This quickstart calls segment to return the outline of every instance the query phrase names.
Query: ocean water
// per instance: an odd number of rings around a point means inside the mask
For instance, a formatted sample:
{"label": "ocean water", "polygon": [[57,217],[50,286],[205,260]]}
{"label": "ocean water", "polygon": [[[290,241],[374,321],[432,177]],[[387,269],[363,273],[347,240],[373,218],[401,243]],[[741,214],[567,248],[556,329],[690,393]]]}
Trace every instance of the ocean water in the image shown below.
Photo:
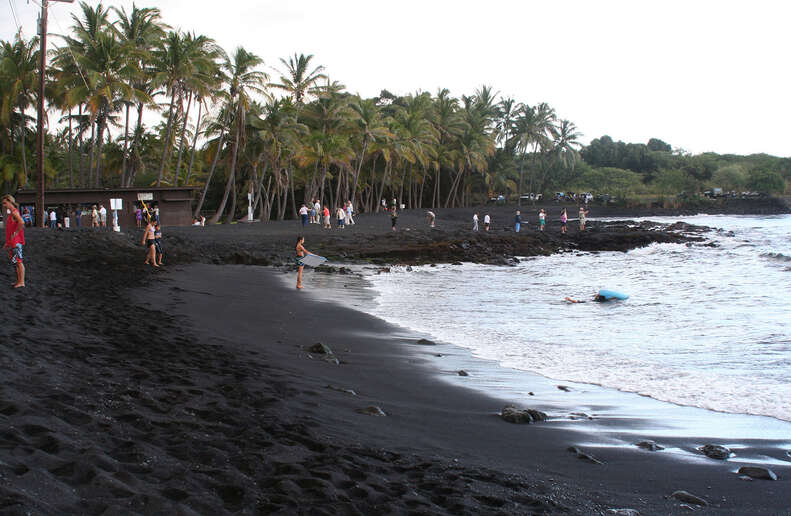
{"label": "ocean water", "polygon": [[[624,253],[572,253],[525,259],[517,267],[497,267],[473,264],[394,268],[391,273],[368,276],[376,295],[374,303],[365,303],[365,310],[390,322],[469,349],[475,356],[495,361],[505,368],[535,372],[554,380],[587,383],[638,394],[673,403],[731,413],[763,415],[791,422],[791,217],[703,216],[679,218],[651,218],[659,223],[681,221],[718,228],[702,235],[717,246],[658,244]],[[590,300],[600,287],[626,292],[631,298],[624,302],[571,304],[562,301],[565,296]]]}

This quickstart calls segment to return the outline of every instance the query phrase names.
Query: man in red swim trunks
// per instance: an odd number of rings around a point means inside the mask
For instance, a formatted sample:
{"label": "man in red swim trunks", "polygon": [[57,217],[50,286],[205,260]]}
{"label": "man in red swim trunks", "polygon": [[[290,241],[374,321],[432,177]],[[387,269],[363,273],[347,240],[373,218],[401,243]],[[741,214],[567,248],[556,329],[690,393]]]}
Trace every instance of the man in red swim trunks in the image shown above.
{"label": "man in red swim trunks", "polygon": [[23,262],[23,247],[25,243],[24,236],[24,222],[18,210],[18,207],[13,196],[7,194],[2,197],[2,206],[5,213],[5,241],[4,248],[8,250],[10,259],[16,270],[17,280],[13,288],[25,287],[25,268]]}

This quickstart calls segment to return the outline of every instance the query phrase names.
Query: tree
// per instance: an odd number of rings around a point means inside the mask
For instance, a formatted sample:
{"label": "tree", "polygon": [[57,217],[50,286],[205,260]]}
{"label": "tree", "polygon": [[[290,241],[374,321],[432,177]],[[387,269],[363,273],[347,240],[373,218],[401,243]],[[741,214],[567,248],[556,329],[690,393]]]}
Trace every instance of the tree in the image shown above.
{"label": "tree", "polygon": [[[265,94],[264,89],[268,75],[255,68],[264,63],[261,58],[247,51],[243,47],[238,47],[231,58],[226,58],[223,64],[223,69],[228,79],[228,92],[229,106],[233,108],[233,114],[234,141],[231,160],[231,164],[225,189],[220,206],[210,222],[215,224],[224,211],[227,201],[235,183],[235,176],[237,160],[240,145],[244,145],[242,138],[245,127],[245,115],[250,106],[252,93]],[[225,222],[229,222],[233,219],[236,203],[236,193],[231,197],[232,205]]]}
{"label": "tree", "polygon": [[287,61],[281,58],[280,60],[285,68],[285,73],[281,75],[279,83],[270,83],[268,87],[279,89],[284,91],[291,96],[292,100],[298,105],[303,104],[307,94],[312,92],[315,85],[320,79],[327,79],[327,75],[323,74],[324,67],[319,65],[309,71],[310,63],[314,56],[295,53],[293,57],[289,57]]}
{"label": "tree", "polygon": [[785,192],[786,184],[782,177],[779,173],[773,171],[762,169],[754,169],[749,174],[747,182],[747,186],[751,190],[767,194],[775,194]]}

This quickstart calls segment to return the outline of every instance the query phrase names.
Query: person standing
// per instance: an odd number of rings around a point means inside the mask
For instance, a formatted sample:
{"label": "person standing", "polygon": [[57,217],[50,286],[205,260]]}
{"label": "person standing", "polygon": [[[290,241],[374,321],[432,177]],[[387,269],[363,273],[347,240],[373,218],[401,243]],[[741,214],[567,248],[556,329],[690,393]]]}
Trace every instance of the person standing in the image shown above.
{"label": "person standing", "polygon": [[163,253],[161,241],[162,237],[162,233],[161,228],[159,222],[154,222],[154,243],[156,263],[158,265],[162,265],[162,261]]}
{"label": "person standing", "polygon": [[567,212],[566,208],[562,208],[560,217],[561,225],[561,233],[565,235],[567,228],[567,223],[568,219]]}
{"label": "person standing", "polygon": [[99,214],[96,205],[93,205],[91,209],[91,226],[92,228],[99,227]]}
{"label": "person standing", "polygon": [[145,264],[151,264],[155,267],[159,267],[156,261],[155,236],[155,229],[153,221],[148,217],[146,227],[145,227],[141,244],[147,247]]}
{"label": "person standing", "polygon": [[586,221],[586,217],[588,213],[584,206],[581,206],[579,210],[579,217],[580,231],[584,231],[585,229]]}
{"label": "person standing", "polygon": [[542,208],[539,213],[539,230],[543,232],[545,227],[546,221],[546,214],[543,208]]}
{"label": "person standing", "polygon": [[309,214],[308,216],[308,210],[305,204],[302,204],[300,209],[299,210],[299,214],[301,218],[301,222],[303,227],[307,226]]}
{"label": "person standing", "polygon": [[23,246],[25,245],[24,232],[24,222],[19,212],[18,207],[13,196],[7,194],[2,197],[2,206],[5,211],[5,239],[4,248],[8,250],[10,260],[16,271],[16,283],[13,284],[13,288],[20,288],[25,286],[25,268],[23,262]]}
{"label": "person standing", "polygon": [[396,206],[394,203],[391,209],[391,229],[392,231],[396,231],[396,227],[398,215]]}
{"label": "person standing", "polygon": [[327,229],[331,229],[330,218],[330,213],[328,207],[325,205],[323,209],[324,228]]}
{"label": "person standing", "polygon": [[353,218],[353,205],[351,200],[349,200],[347,204],[346,210],[347,212],[347,218],[346,223],[347,225],[351,225],[355,224],[355,222]]}
{"label": "person standing", "polygon": [[484,221],[485,231],[488,232],[490,227],[491,219],[489,214],[487,213],[484,218]]}
{"label": "person standing", "polygon": [[473,231],[477,232],[479,229],[479,219],[478,214],[476,211],[473,216]]}
{"label": "person standing", "polygon": [[101,204],[99,206],[99,214],[101,227],[107,227],[107,211],[105,207]]}
{"label": "person standing", "polygon": [[521,217],[520,210],[516,210],[515,219],[515,231],[517,234],[520,230],[521,224]]}
{"label": "person standing", "polygon": [[57,215],[55,209],[52,209],[49,213],[49,217],[50,227],[51,229],[55,229],[57,225]]}
{"label": "person standing", "polygon": [[346,212],[342,206],[338,206],[336,214],[337,218],[337,228],[340,229],[344,229],[345,218],[346,216]]}
{"label": "person standing", "polygon": [[135,211],[136,224],[138,228],[142,227],[142,209],[138,206]]}
{"label": "person standing", "polygon": [[295,251],[296,251],[296,257],[295,261],[298,268],[298,272],[296,288],[301,289],[303,288],[302,281],[304,265],[301,259],[307,255],[314,254],[307,250],[304,246],[304,237],[300,235],[297,239]]}

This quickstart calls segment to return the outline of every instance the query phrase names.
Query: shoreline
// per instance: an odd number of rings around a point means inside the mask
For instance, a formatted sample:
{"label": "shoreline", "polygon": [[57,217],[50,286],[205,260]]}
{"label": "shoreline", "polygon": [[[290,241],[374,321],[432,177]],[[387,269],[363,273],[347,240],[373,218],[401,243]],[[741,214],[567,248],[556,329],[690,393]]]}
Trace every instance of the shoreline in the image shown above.
{"label": "shoreline", "polygon": [[[668,496],[681,488],[704,498],[712,505],[706,511],[721,514],[781,514],[789,507],[788,473],[775,467],[780,481],[741,481],[733,464],[705,458],[680,463],[672,454],[619,446],[601,448],[572,428],[580,422],[514,425],[498,418],[502,400],[432,377],[430,358],[406,352],[426,353],[412,334],[331,301],[315,300],[281,284],[281,272],[238,265],[285,258],[299,226],[288,222],[256,227],[166,229],[165,271],[145,267],[135,233],[30,231],[25,255],[29,280],[24,292],[12,292],[0,317],[0,337],[11,344],[0,348],[0,358],[6,367],[0,391],[0,464],[3,511],[35,514],[94,513],[272,513],[319,512],[342,514],[427,513],[600,514],[611,508],[633,507],[645,514],[686,514],[681,502]],[[358,231],[325,233],[311,227],[311,238],[335,249],[425,238],[421,212],[403,217],[415,234],[390,235],[388,220],[360,217]],[[341,364],[330,363],[305,349],[320,341],[330,346]],[[572,445],[604,462],[596,465],[566,451]],[[387,417],[359,414],[357,410],[380,404]],[[438,234],[441,239],[459,230],[451,228]],[[515,238],[499,230],[502,242]]]}

